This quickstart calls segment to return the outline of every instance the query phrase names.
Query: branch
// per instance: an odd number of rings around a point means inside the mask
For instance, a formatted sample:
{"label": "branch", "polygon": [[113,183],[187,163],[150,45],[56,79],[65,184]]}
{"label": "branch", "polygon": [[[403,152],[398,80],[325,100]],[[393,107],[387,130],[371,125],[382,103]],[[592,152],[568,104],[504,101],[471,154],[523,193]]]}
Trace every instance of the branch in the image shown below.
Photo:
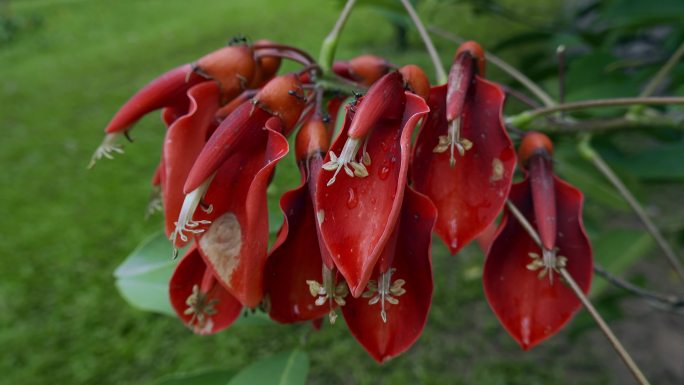
{"label": "branch", "polygon": [[416,27],[425,45],[433,64],[435,70],[437,83],[439,84],[443,84],[447,83],[448,78],[444,67],[429,35],[419,17],[416,11],[409,0],[400,0]]}
{"label": "branch", "polygon": [[[514,67],[490,52],[485,51],[485,57],[487,61],[491,63],[516,80],[520,83],[539,99],[545,106],[550,107],[556,105],[556,102],[542,89],[533,81]],[[447,40],[461,44],[466,40],[435,26],[429,26],[429,30],[434,34]]]}
{"label": "branch", "polygon": [[613,275],[600,265],[596,264],[594,266],[594,271],[599,275],[615,286],[625,290],[637,296],[645,299],[650,303],[655,306],[654,302],[660,304],[659,308],[663,307],[667,310],[674,311],[679,311],[684,309],[684,300],[674,295],[661,293],[644,289],[630,282]]}
{"label": "branch", "polygon": [[682,282],[684,284],[684,267],[665,238],[648,216],[643,208],[626,186],[622,182],[609,166],[607,165],[598,152],[593,149],[590,144],[590,136],[586,135],[580,142],[578,146],[579,153],[586,159],[592,162],[597,169],[606,177],[630,206],[651,235],[656,241]]}
{"label": "branch", "polygon": [[332,65],[340,34],[355,4],[356,0],[348,0],[344,7],[333,28],[323,41],[319,55],[319,60],[318,62],[324,74],[328,75],[331,71]]}
{"label": "branch", "polygon": [[665,79],[674,67],[681,59],[684,54],[684,42],[678,48],[663,66],[649,82],[640,94],[639,97],[647,97],[652,95]]}
{"label": "branch", "polygon": [[[612,331],[575,281],[565,268],[560,268],[559,271],[561,275],[587,310],[623,361],[629,369],[636,380],[642,385],[650,385],[650,384],[637,365]],[[507,206],[513,215],[520,223],[540,248],[542,247],[538,233],[524,216],[515,206],[510,200],[507,200]]]}
{"label": "branch", "polygon": [[540,121],[528,127],[531,130],[549,133],[569,134],[584,133],[603,133],[621,130],[638,129],[660,127],[684,130],[684,117],[662,114],[663,115],[647,116],[628,115],[624,117],[603,119],[594,119],[575,121],[563,120],[565,121],[555,120]]}

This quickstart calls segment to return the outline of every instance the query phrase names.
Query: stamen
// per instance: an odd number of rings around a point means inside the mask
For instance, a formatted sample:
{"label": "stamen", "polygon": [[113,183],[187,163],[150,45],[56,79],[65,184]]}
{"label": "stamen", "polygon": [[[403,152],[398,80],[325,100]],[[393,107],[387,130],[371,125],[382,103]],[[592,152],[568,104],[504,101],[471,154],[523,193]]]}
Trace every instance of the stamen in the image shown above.
{"label": "stamen", "polygon": [[161,186],[153,186],[148,202],[145,215],[145,219],[147,219],[151,216],[157,212],[162,211],[163,207],[162,202]]}
{"label": "stamen", "polygon": [[113,153],[124,154],[123,147],[117,143],[120,137],[124,134],[116,132],[118,133],[107,133],[103,141],[100,145],[95,151],[87,168],[89,169],[93,167],[97,161],[103,158],[113,159]]}
{"label": "stamen", "polygon": [[539,270],[538,278],[542,279],[548,275],[550,283],[552,286],[554,282],[553,276],[554,272],[558,272],[562,268],[566,267],[567,262],[567,258],[563,256],[557,256],[557,249],[552,250],[542,249],[542,256],[536,253],[532,253],[527,254],[533,259],[526,267],[529,271],[535,271]]}
{"label": "stamen", "polygon": [[460,156],[464,156],[466,151],[472,148],[473,144],[470,140],[460,137],[460,132],[461,118],[457,118],[449,124],[448,135],[442,135],[438,137],[438,144],[433,149],[433,153],[441,153],[446,152],[447,149],[450,149],[450,166],[454,167],[456,162],[454,148],[458,152]]}
{"label": "stamen", "polygon": [[205,220],[196,221],[192,219],[194,213],[206,192],[213,178],[212,174],[200,187],[186,195],[177,222],[175,222],[176,227],[170,238],[174,246],[174,259],[177,254],[176,239],[178,236],[182,242],[188,242],[188,236],[184,233],[198,234],[203,232],[206,230],[197,228],[201,225],[207,225],[211,223],[211,221]]}
{"label": "stamen", "polygon": [[210,321],[210,317],[217,313],[215,306],[220,302],[216,299],[214,299],[207,301],[207,294],[202,292],[201,291],[198,285],[193,285],[192,293],[186,300],[186,304],[188,307],[184,312],[185,315],[192,315],[192,316],[188,323],[195,326],[197,330],[205,329]]}
{"label": "stamen", "polygon": [[370,280],[367,285],[367,291],[362,294],[362,298],[370,298],[368,305],[374,305],[380,302],[381,309],[380,314],[383,321],[385,324],[387,321],[387,314],[385,308],[385,302],[396,306],[400,301],[396,298],[406,293],[406,290],[402,287],[406,282],[402,279],[395,280],[393,284],[390,277],[397,270],[393,268],[381,274],[378,281]]}
{"label": "stamen", "polygon": [[332,178],[328,181],[327,186],[333,185],[341,169],[344,169],[345,173],[350,177],[365,177],[369,175],[367,170],[366,165],[370,165],[370,155],[364,151],[361,163],[355,160],[357,154],[360,146],[360,139],[352,138],[348,138],[339,157],[335,155],[331,150],[330,154],[330,161],[324,164],[322,168],[327,171],[334,171]]}
{"label": "stamen", "polygon": [[314,280],[307,280],[306,282],[309,287],[310,294],[316,298],[315,303],[316,306],[322,306],[327,302],[330,310],[329,314],[329,320],[331,324],[334,324],[337,318],[337,315],[334,309],[334,305],[343,306],[347,303],[344,298],[348,295],[348,288],[346,282],[343,281],[335,285],[334,280],[334,269],[328,269],[324,264],[322,270],[323,280],[322,284]]}

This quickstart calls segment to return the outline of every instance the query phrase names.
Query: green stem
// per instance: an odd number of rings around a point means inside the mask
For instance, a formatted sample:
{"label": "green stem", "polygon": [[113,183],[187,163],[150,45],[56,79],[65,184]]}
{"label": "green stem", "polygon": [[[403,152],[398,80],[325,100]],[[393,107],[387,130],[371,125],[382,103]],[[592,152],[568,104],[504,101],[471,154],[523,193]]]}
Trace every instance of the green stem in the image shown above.
{"label": "green stem", "polygon": [[415,25],[423,41],[431,59],[435,70],[436,78],[438,84],[446,84],[448,80],[447,74],[433,43],[425,27],[419,17],[415,9],[409,0],[400,0]]}
{"label": "green stem", "polygon": [[655,240],[667,258],[670,264],[675,271],[682,282],[684,283],[684,267],[677,257],[670,245],[646,213],[644,209],[629,190],[602,158],[599,153],[592,148],[590,143],[591,135],[585,135],[580,142],[578,146],[579,153],[586,159],[592,162],[597,169],[607,178],[629,205]]}
{"label": "green stem", "polygon": [[684,55],[684,43],[682,43],[675,52],[661,68],[656,74],[650,81],[639,95],[641,97],[647,97],[652,95],[658,87],[665,79],[674,67],[681,59]]}
{"label": "green stem", "polygon": [[[548,107],[556,105],[556,103],[551,96],[542,89],[533,81],[514,67],[502,59],[488,51],[485,51],[485,59],[520,83],[539,99],[544,105]],[[436,35],[441,37],[447,40],[461,44],[466,40],[453,34],[435,26],[429,26],[429,30]]]}
{"label": "green stem", "polygon": [[333,28],[323,41],[320,51],[318,63],[322,70],[323,74],[330,74],[340,34],[357,0],[347,0],[347,1]]}

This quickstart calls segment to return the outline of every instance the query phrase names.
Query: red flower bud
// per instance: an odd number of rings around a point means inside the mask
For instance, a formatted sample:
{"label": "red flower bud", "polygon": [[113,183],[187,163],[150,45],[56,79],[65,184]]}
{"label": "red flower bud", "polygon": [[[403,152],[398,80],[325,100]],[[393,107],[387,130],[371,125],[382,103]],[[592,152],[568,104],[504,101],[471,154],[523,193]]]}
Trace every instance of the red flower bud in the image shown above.
{"label": "red flower bud", "polygon": [[333,64],[333,72],[341,76],[359,83],[366,86],[370,86],[391,70],[392,66],[388,61],[381,57],[373,55],[362,55],[347,61],[338,61]]}
{"label": "red flower bud", "polygon": [[255,72],[256,63],[253,50],[251,46],[241,44],[224,47],[208,54],[204,56],[192,64],[192,70],[196,73],[208,79],[212,79],[218,82],[220,86],[224,100],[231,100],[243,91],[253,79]]}
{"label": "red flower bud", "polygon": [[407,65],[400,68],[399,71],[402,76],[404,82],[405,88],[421,97],[426,101],[428,100],[430,89],[430,85],[428,77],[422,69],[415,65]]}

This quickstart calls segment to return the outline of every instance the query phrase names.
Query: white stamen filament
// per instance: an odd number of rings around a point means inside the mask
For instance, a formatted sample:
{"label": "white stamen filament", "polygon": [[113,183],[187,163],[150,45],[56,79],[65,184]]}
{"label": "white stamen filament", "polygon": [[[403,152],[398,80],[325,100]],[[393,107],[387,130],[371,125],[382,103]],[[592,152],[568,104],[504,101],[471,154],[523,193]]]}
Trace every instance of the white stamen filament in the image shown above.
{"label": "white stamen filament", "polygon": [[370,156],[364,151],[361,162],[357,162],[355,159],[361,144],[361,140],[356,138],[348,138],[338,158],[331,150],[330,155],[330,161],[326,163],[322,166],[323,169],[329,171],[334,171],[332,178],[328,181],[327,186],[332,185],[335,181],[338,174],[342,168],[349,177],[364,177],[368,176],[368,172],[364,163],[370,164]]}
{"label": "white stamen filament", "polygon": [[192,218],[195,212],[206,192],[214,176],[214,174],[196,189],[186,195],[177,222],[175,222],[176,227],[170,238],[174,246],[174,256],[177,256],[176,241],[177,237],[181,239],[182,242],[188,242],[188,237],[185,233],[199,234],[206,230],[198,228],[201,225],[207,225],[211,223],[211,221],[205,220],[194,221]]}
{"label": "white stamen filament", "polygon": [[334,269],[329,269],[324,264],[322,267],[322,283],[320,283],[315,280],[307,280],[306,282],[309,287],[309,290],[312,296],[316,298],[315,303],[316,306],[323,306],[327,301],[329,308],[329,320],[331,324],[335,323],[337,316],[334,305],[343,306],[347,303],[344,298],[348,295],[348,290],[346,282],[342,281],[335,285],[334,276],[335,278]]}
{"label": "white stamen filament", "polygon": [[392,283],[391,278],[396,269],[393,268],[380,275],[378,282],[372,280],[368,282],[367,291],[363,293],[362,298],[371,298],[368,303],[369,305],[373,305],[379,302],[381,307],[380,315],[384,323],[387,323],[387,313],[385,307],[385,302],[396,306],[399,302],[398,297],[406,293],[406,291],[403,287],[405,280],[401,279],[396,280]]}
{"label": "white stamen filament", "polygon": [[450,122],[447,135],[438,136],[438,143],[433,150],[434,153],[444,153],[449,147],[450,153],[450,166],[454,167],[456,162],[454,150],[458,151],[460,156],[464,156],[466,151],[472,148],[473,144],[470,140],[460,137],[461,118],[459,117]]}
{"label": "white stamen filament", "polygon": [[105,137],[99,147],[95,151],[91,158],[88,168],[89,169],[93,167],[97,161],[103,158],[112,159],[114,158],[112,154],[115,153],[124,154],[123,147],[117,143],[119,139],[124,134],[116,132],[118,133],[109,133],[105,135]]}
{"label": "white stamen filament", "polygon": [[541,257],[536,253],[531,253],[527,254],[533,259],[526,267],[528,270],[535,271],[539,270],[538,278],[541,279],[548,275],[549,277],[550,284],[553,285],[553,274],[566,266],[567,262],[567,258],[563,256],[557,256],[557,249],[549,250],[543,248]]}

